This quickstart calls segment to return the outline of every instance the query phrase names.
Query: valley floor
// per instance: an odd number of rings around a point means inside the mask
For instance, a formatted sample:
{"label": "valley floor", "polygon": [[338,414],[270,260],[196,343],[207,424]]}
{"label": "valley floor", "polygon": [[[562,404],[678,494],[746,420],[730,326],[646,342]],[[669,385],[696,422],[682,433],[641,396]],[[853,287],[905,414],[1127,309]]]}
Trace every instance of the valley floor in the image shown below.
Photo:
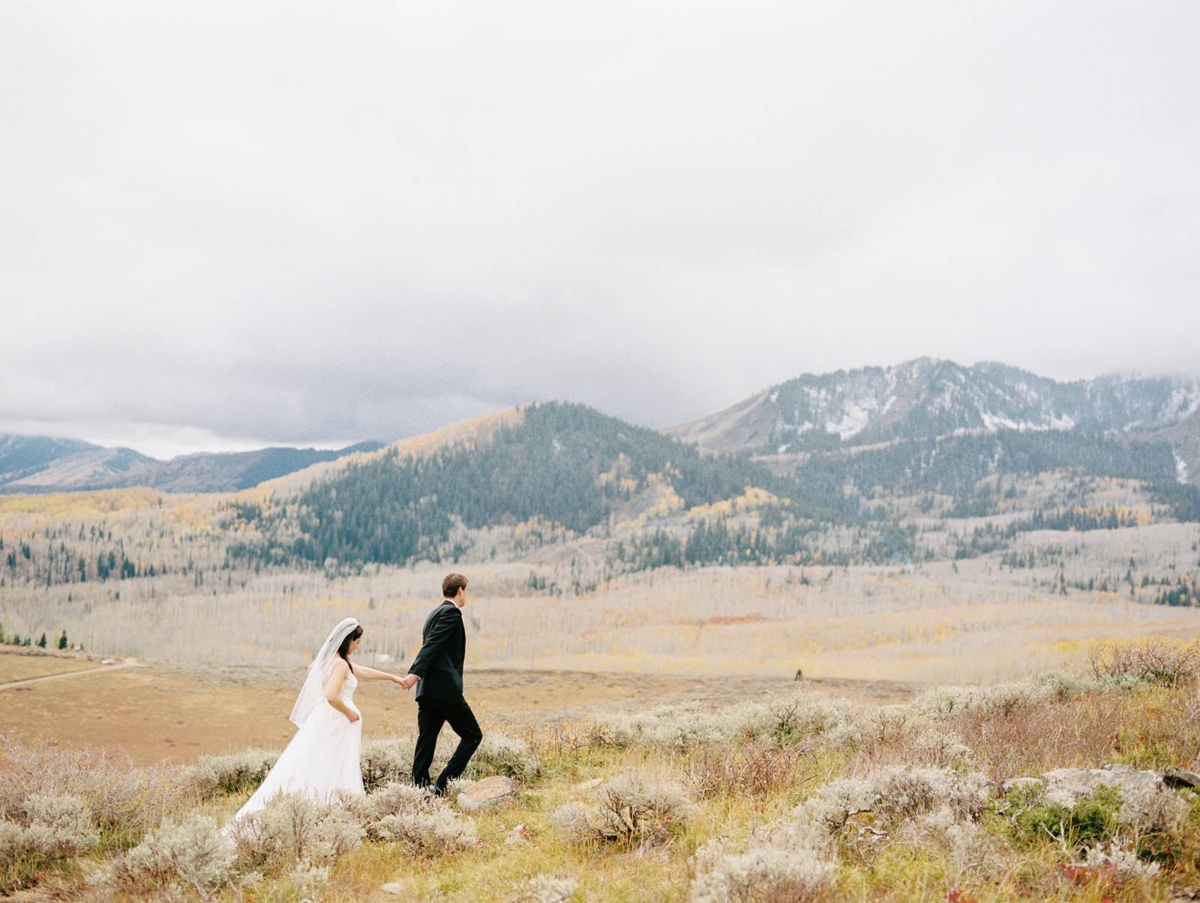
{"label": "valley floor", "polygon": [[[162,761],[190,764],[200,755],[228,753],[248,748],[280,749],[295,732],[287,717],[304,673],[298,669],[246,666],[215,668],[147,661],[129,667],[109,666],[76,654],[48,652],[37,655],[0,648],[0,675],[16,682],[33,676],[70,675],[65,679],[10,686],[0,681],[0,731],[21,740],[70,747],[111,747],[121,749],[142,765]],[[590,711],[619,712],[677,703],[726,704],[792,690],[796,684],[790,679],[738,675],[698,676],[482,669],[466,673],[467,694],[485,730],[490,720],[577,718]],[[411,733],[417,709],[411,695],[396,687],[366,682],[358,690],[367,739]],[[859,700],[887,703],[911,700],[916,686],[890,681],[862,681],[830,678],[804,681],[815,692]]]}

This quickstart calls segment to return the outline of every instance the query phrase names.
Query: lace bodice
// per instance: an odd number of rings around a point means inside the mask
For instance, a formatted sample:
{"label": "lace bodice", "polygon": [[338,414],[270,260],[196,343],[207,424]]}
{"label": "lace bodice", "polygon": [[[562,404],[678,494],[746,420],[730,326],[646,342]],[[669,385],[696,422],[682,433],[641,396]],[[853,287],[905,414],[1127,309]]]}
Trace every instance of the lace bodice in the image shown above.
{"label": "lace bodice", "polygon": [[345,679],[339,692],[339,698],[344,702],[349,703],[352,701],[353,695],[358,684],[358,679],[351,670]]}

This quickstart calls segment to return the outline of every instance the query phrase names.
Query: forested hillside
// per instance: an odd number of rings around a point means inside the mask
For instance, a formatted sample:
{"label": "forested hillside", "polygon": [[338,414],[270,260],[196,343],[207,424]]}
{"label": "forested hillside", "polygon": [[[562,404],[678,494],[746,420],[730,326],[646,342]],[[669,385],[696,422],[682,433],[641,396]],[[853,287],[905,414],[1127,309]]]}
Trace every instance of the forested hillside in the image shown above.
{"label": "forested hillside", "polygon": [[994,433],[905,440],[879,448],[848,453],[815,454],[796,470],[801,483],[832,481],[868,493],[877,487],[885,491],[906,493],[931,492],[950,495],[960,500],[970,500],[977,494],[979,481],[996,475],[1033,474],[1058,470],[1071,470],[1094,476],[1107,476],[1155,482],[1174,482],[1176,470],[1171,450],[1165,443],[1128,444],[1093,430],[1076,429],[1069,431],[1026,432],[1009,429]]}
{"label": "forested hillside", "polygon": [[349,467],[268,511],[252,506],[239,509],[240,518],[258,527],[266,538],[260,543],[243,543],[234,550],[234,555],[282,563],[298,560],[320,563],[332,558],[341,561],[403,563],[422,557],[453,557],[466,549],[450,537],[455,523],[473,529],[540,519],[578,534],[604,524],[617,507],[656,487],[675,493],[688,508],[739,496],[750,486],[779,492],[791,484],[744,457],[702,455],[696,448],[572,403],[529,405],[520,424],[501,429],[489,444],[443,449],[426,456],[386,455]]}
{"label": "forested hillside", "polygon": [[[1164,443],[1130,444],[1089,430],[979,434],[904,441],[873,449],[812,454],[793,472],[773,473],[746,456],[712,454],[575,404],[553,403],[527,406],[521,417],[484,442],[440,447],[421,455],[393,451],[347,466],[293,494],[260,504],[237,504],[230,509],[243,534],[230,548],[231,560],[260,565],[405,564],[420,560],[456,560],[472,554],[478,531],[502,526],[522,531],[521,552],[582,535],[605,540],[610,573],[664,566],[906,562],[937,553],[918,547],[918,529],[897,501],[908,497],[924,514],[944,518],[987,517],[1006,509],[1023,515],[982,535],[955,540],[947,549],[957,556],[982,554],[1005,545],[1020,532],[1041,529],[1085,530],[1130,525],[1153,517],[1187,521],[1200,517],[1200,492],[1175,482],[1172,452]],[[1087,482],[1103,478],[1133,481],[1145,512],[1087,505]],[[1042,473],[1058,473],[1067,490],[1035,503],[1022,497],[1024,482]]]}

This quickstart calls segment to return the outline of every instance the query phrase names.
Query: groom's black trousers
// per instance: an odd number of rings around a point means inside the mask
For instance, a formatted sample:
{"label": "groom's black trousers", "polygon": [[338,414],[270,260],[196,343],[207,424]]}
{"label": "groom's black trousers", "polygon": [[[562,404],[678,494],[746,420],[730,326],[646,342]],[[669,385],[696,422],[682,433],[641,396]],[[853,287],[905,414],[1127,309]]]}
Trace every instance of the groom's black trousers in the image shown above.
{"label": "groom's black trousers", "polygon": [[465,699],[452,702],[425,696],[417,700],[419,708],[417,720],[419,732],[414,755],[413,770],[413,782],[418,786],[428,786],[430,782],[429,769],[432,763],[439,734],[444,724],[449,723],[451,729],[461,738],[458,747],[435,782],[439,793],[444,793],[447,784],[462,774],[471,757],[482,741],[482,733],[475,717]]}

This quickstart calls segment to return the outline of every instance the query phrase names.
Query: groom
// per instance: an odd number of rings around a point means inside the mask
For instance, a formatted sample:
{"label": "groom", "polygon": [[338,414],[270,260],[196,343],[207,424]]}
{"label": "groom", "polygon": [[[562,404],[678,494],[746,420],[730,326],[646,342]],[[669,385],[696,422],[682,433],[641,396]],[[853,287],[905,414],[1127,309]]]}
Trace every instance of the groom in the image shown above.
{"label": "groom", "polygon": [[480,728],[463,695],[463,667],[465,655],[466,637],[461,611],[467,602],[467,580],[462,574],[452,573],[445,577],[442,585],[444,602],[429,614],[423,629],[423,644],[401,684],[407,689],[417,685],[418,721],[419,732],[413,762],[413,781],[418,786],[427,787],[430,783],[429,769],[433,759],[438,735],[446,722],[460,738],[459,745],[434,785],[434,794],[444,796],[448,782],[460,776],[483,738]]}

